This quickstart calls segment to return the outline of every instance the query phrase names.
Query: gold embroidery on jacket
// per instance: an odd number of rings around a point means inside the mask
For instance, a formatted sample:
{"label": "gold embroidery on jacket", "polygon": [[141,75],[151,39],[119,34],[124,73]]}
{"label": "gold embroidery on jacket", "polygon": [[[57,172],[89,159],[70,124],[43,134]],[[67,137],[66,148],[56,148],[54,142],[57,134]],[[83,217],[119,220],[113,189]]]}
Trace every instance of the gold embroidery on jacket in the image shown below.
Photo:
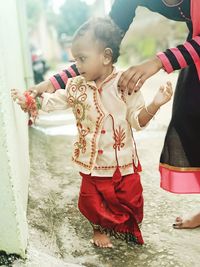
{"label": "gold embroidery on jacket", "polygon": [[[71,106],[76,119],[76,124],[78,131],[78,141],[74,145],[74,151],[73,155],[72,160],[81,165],[90,169],[93,163],[96,151],[96,139],[100,125],[105,115],[103,111],[100,107],[97,100],[97,90],[91,86],[86,84],[82,77],[75,77],[71,82],[68,87],[68,94],[67,103]],[[91,94],[93,95],[93,99],[94,103],[92,103],[93,107],[98,115],[95,121],[91,118],[89,114],[91,114],[92,110],[91,106],[86,102],[88,97],[89,90],[91,90]],[[86,152],[87,146],[90,151],[89,165],[79,161],[78,159],[80,155],[80,153],[84,154]],[[94,133],[90,144],[91,148],[88,145],[86,141],[86,136],[90,133]]]}
{"label": "gold embroidery on jacket", "polygon": [[77,127],[79,135],[79,140],[73,145],[75,146],[74,155],[77,159],[78,158],[80,154],[80,150],[83,153],[87,152],[86,151],[86,146],[87,144],[85,139],[86,135],[90,132],[90,128],[89,127],[85,128],[83,128],[83,125],[79,122],[77,122]]}
{"label": "gold embroidery on jacket", "polygon": [[87,125],[89,121],[87,117],[87,112],[90,108],[90,106],[89,105],[84,103],[87,99],[87,95],[86,91],[87,89],[87,85],[83,83],[83,79],[81,77],[77,77],[77,78],[73,80],[68,88],[68,98],[67,100],[69,104],[72,108],[72,110],[75,116],[77,124],[76,125],[78,130],[79,136],[79,137],[78,141],[73,145],[75,146],[74,153],[74,158],[78,158],[80,154],[80,152],[85,154],[87,145],[86,138],[87,134],[91,131],[91,122],[90,125]]}

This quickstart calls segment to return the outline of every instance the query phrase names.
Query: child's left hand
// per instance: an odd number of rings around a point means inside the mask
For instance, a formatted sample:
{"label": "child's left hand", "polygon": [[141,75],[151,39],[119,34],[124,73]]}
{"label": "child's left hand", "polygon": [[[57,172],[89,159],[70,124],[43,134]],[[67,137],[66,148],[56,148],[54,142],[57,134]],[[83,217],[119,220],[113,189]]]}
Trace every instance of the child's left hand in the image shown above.
{"label": "child's left hand", "polygon": [[158,92],[156,94],[153,100],[154,105],[159,106],[159,107],[163,105],[169,101],[170,101],[171,98],[173,94],[172,86],[171,82],[168,81],[166,85],[167,86],[162,86],[160,87]]}

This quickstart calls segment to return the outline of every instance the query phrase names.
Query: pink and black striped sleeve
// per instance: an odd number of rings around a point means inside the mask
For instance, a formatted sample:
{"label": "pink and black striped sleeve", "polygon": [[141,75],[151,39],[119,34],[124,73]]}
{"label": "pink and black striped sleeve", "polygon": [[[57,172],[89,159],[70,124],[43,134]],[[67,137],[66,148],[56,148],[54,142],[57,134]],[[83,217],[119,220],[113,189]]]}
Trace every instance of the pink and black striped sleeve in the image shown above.
{"label": "pink and black striped sleeve", "polygon": [[59,89],[65,89],[65,87],[67,83],[68,79],[79,75],[78,69],[77,68],[75,64],[73,64],[67,69],[63,70],[59,73],[51,77],[50,77],[49,81],[50,80],[56,90]]}
{"label": "pink and black striped sleeve", "polygon": [[167,73],[170,73],[176,70],[184,68],[189,65],[193,64],[200,60],[200,35],[196,36],[191,39],[187,41],[182,45],[178,45],[177,47],[168,49],[164,52],[161,52],[156,55],[159,57],[163,64],[164,68]]}

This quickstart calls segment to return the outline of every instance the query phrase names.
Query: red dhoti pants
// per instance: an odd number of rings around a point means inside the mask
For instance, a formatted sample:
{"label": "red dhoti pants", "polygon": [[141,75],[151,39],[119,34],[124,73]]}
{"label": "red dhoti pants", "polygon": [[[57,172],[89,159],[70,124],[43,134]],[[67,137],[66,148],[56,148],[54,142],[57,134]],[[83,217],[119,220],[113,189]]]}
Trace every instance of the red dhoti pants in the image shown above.
{"label": "red dhoti pants", "polygon": [[142,222],[143,216],[143,205],[142,186],[140,180],[140,176],[138,173],[122,176],[120,180],[116,184],[112,177],[96,177],[81,173],[82,179],[78,205],[80,212],[88,219],[95,229],[97,229],[103,232],[121,239],[139,244],[144,244],[143,239],[138,224]]}

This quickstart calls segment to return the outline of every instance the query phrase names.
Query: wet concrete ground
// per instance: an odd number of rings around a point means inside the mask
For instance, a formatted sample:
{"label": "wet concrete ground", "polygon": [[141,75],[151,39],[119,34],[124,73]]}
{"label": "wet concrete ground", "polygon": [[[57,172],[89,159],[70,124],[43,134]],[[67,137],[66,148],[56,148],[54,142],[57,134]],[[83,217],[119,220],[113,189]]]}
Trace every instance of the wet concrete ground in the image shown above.
{"label": "wet concrete ground", "polygon": [[[144,190],[145,208],[142,229],[145,245],[141,246],[130,246],[118,240],[113,240],[114,249],[100,249],[94,247],[88,242],[93,232],[87,220],[78,212],[77,204],[80,182],[80,178],[78,172],[71,163],[71,149],[74,135],[55,128],[59,131],[47,131],[56,135],[48,135],[35,129],[30,129],[30,140],[31,174],[28,212],[29,230],[29,238],[28,259],[26,263],[19,263],[15,266],[40,267],[71,267],[75,264],[90,267],[131,267],[135,266],[154,267],[160,266],[171,267],[200,267],[200,228],[192,230],[174,230],[172,226],[175,216],[200,209],[200,200],[199,195],[177,195],[166,192],[160,189],[159,182],[158,164],[167,124],[170,117],[171,103],[162,110],[148,128],[142,132],[138,132],[135,136],[143,170],[141,177]],[[165,76],[161,75],[150,81],[146,86],[157,87],[161,80],[166,80]],[[150,100],[152,92],[145,90],[145,99]],[[170,78],[175,82],[175,75]],[[69,120],[69,124],[73,123]]]}

